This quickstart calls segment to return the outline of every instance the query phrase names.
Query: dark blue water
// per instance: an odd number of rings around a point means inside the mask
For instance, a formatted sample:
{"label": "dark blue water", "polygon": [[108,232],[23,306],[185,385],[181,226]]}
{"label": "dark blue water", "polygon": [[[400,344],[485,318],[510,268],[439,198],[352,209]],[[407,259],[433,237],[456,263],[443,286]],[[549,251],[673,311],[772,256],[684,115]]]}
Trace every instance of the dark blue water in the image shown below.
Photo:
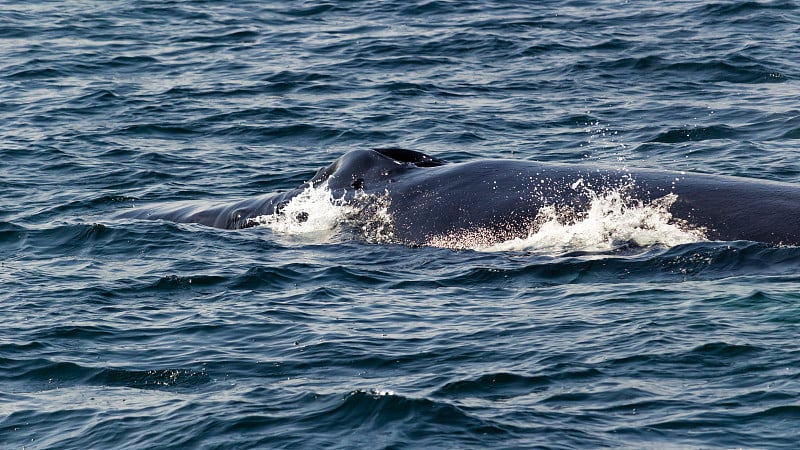
{"label": "dark blue water", "polygon": [[800,183],[800,6],[794,1],[658,2],[391,2],[329,2],[1,2],[0,11],[0,448],[585,448],[590,447],[793,448],[800,439],[800,249],[749,242],[702,242],[607,251],[474,251],[375,243],[331,233],[291,233],[264,227],[233,231],[159,221],[112,220],[123,208],[181,200],[228,201],[293,188],[348,150],[392,145],[414,148],[454,161],[497,157],[694,171]]}

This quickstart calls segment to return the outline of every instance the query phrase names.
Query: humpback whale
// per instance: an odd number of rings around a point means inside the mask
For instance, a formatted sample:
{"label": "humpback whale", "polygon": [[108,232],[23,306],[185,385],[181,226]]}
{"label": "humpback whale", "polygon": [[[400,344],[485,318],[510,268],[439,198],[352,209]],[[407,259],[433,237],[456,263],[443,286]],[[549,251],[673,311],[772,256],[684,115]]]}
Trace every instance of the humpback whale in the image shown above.
{"label": "humpback whale", "polygon": [[[659,203],[670,213],[670,220],[680,227],[699,231],[705,239],[717,241],[747,240],[777,245],[800,245],[800,187],[787,183],[697,173],[650,170],[625,170],[577,164],[544,163],[524,160],[489,159],[452,163],[418,151],[396,148],[350,151],[317,172],[304,186],[281,193],[268,194],[232,203],[211,205],[194,203],[172,204],[128,210],[118,214],[117,218],[161,219],[228,229],[239,229],[259,225],[258,217],[283,214],[285,206],[308,188],[324,186],[341,202],[360,202],[383,199],[391,224],[393,241],[413,246],[425,245],[447,236],[480,236],[481,243],[490,244],[530,235],[537,227],[545,208],[567,221],[585,214],[594,195],[614,190],[624,193],[626,199],[641,204]],[[302,212],[296,219],[303,221]]]}

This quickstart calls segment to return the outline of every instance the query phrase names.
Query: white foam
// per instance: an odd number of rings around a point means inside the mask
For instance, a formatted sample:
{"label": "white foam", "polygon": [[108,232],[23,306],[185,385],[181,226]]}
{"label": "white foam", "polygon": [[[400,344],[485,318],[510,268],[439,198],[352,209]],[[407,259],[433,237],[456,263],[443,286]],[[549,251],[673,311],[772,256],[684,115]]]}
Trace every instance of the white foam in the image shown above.
{"label": "white foam", "polygon": [[301,234],[332,230],[336,228],[344,216],[347,205],[343,199],[335,199],[325,183],[316,188],[310,184],[303,191],[294,197],[277,213],[250,218],[250,222],[265,226],[275,231],[290,234]]}
{"label": "white foam", "polygon": [[[629,245],[647,247],[658,245],[667,247],[705,240],[703,230],[690,228],[686,224],[674,219],[669,211],[678,196],[670,194],[647,203],[631,198],[627,193],[629,184],[598,195],[580,179],[569,188],[584,192],[590,200],[586,211],[547,206],[540,209],[529,236],[505,240],[497,230],[474,229],[434,238],[426,245],[456,249],[470,249],[489,252],[520,251],[549,254],[576,251],[605,252]],[[314,235],[323,239],[336,230],[349,230],[359,238],[372,242],[394,242],[393,223],[388,210],[390,200],[388,195],[365,194],[361,191],[351,192],[348,197],[335,197],[324,182],[316,187],[309,184],[302,192],[290,200],[278,213],[256,217],[249,220],[278,232],[295,235]]]}
{"label": "white foam", "polygon": [[300,193],[294,197],[276,213],[250,218],[251,222],[284,234],[300,234],[307,235],[333,231],[348,226],[355,228],[361,237],[371,241],[387,241],[391,239],[392,224],[388,210],[388,197],[355,191],[347,200],[344,193],[341,197],[334,197],[326,182],[316,187],[310,184]]}
{"label": "white foam", "polygon": [[670,194],[645,204],[640,200],[628,199],[624,187],[613,190],[601,195],[591,193],[591,201],[588,209],[584,214],[572,214],[573,220],[564,220],[565,214],[552,206],[541,208],[535,222],[538,226],[525,238],[517,238],[490,245],[481,245],[474,248],[480,251],[521,251],[551,253],[562,253],[570,251],[609,251],[631,244],[643,247],[658,245],[669,247],[681,244],[701,241],[706,239],[702,230],[688,227],[683,223],[674,219],[668,209],[677,199],[676,194]]}

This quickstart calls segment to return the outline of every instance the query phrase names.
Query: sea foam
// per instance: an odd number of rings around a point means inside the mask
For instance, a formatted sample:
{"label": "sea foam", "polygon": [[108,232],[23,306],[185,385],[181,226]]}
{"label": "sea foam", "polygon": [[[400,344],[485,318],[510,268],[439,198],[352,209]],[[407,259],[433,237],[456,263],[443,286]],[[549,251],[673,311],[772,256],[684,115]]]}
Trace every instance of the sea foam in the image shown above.
{"label": "sea foam", "polygon": [[359,190],[336,197],[325,182],[317,186],[308,184],[302,192],[293,198],[275,213],[251,218],[250,221],[258,225],[265,226],[279,233],[307,235],[345,230],[371,242],[389,242],[393,238],[391,217],[388,212],[389,200],[387,195],[369,194]]}
{"label": "sea foam", "polygon": [[508,240],[491,245],[477,246],[475,250],[486,251],[521,251],[555,253],[561,253],[569,251],[608,251],[630,245],[645,247],[659,245],[667,247],[706,240],[703,230],[689,227],[685,224],[674,219],[668,210],[677,199],[677,195],[670,194],[647,203],[629,198],[624,188],[619,188],[600,194],[592,192],[589,207],[585,212],[565,214],[562,210],[549,205],[541,209],[535,221],[536,225],[527,237]]}

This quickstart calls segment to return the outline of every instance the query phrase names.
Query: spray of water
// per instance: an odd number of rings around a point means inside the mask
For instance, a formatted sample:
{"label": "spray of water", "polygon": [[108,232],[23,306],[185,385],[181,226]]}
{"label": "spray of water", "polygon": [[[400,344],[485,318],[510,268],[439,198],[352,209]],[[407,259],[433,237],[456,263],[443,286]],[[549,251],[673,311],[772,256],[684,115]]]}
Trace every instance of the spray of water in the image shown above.
{"label": "spray of water", "polygon": [[[521,251],[540,253],[561,253],[571,251],[609,251],[625,246],[649,247],[654,245],[671,246],[705,240],[703,230],[691,228],[686,224],[674,219],[669,210],[678,197],[672,194],[647,202],[629,197],[630,185],[624,185],[598,194],[582,183],[576,183],[569,188],[584,190],[590,200],[587,207],[577,210],[566,207],[546,206],[541,208],[527,236],[507,238],[499,231],[479,228],[431,238],[427,245],[455,249],[470,249],[487,252]],[[359,191],[336,198],[325,183],[316,187],[310,185],[274,214],[261,216],[250,219],[256,224],[268,227],[277,232],[296,235],[343,230],[371,242],[394,242],[393,223],[389,210],[390,200],[388,193],[384,195],[367,194]]]}
{"label": "spray of water", "polygon": [[701,241],[705,239],[703,230],[692,228],[673,218],[669,210],[672,205],[677,199],[676,195],[670,194],[647,203],[628,198],[623,187],[601,194],[591,193],[591,201],[587,210],[583,213],[570,211],[567,215],[563,211],[551,206],[542,208],[535,221],[535,226],[527,237],[508,240],[486,246],[480,246],[475,250],[486,251],[520,251],[558,253],[577,250],[588,251],[608,251],[632,244],[641,247],[660,245],[668,247],[686,243]]}
{"label": "spray of water", "polygon": [[393,235],[391,218],[388,212],[389,200],[387,195],[367,194],[361,191],[352,192],[348,199],[344,194],[340,197],[335,197],[326,182],[316,187],[310,184],[300,193],[283,206],[274,214],[258,216],[250,219],[252,223],[267,227],[279,233],[298,235],[306,235],[339,230],[345,230],[371,242],[391,242]]}
{"label": "spray of water", "polygon": [[337,227],[346,213],[347,203],[343,198],[335,198],[325,184],[315,187],[309,184],[303,191],[273,214],[258,216],[250,219],[251,223],[264,226],[281,233],[294,234],[300,234],[331,230]]}

